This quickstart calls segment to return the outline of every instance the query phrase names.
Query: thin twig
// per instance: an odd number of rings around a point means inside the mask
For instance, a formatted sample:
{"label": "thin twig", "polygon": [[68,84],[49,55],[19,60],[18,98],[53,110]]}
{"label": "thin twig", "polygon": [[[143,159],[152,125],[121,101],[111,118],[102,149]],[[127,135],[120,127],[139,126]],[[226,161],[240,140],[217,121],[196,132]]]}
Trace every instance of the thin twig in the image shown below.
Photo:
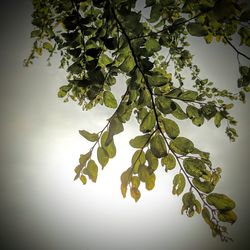
{"label": "thin twig", "polygon": [[249,57],[237,49],[230,41],[227,37],[224,37],[226,41],[237,53],[237,54],[242,56],[249,60],[250,60],[250,57]]}

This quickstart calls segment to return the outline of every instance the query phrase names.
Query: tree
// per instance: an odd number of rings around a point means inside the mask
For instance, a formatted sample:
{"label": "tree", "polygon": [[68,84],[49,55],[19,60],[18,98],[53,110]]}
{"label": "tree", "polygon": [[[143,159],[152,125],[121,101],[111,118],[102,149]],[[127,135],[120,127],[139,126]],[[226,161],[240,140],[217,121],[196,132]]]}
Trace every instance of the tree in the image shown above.
{"label": "tree", "polygon": [[[105,126],[98,134],[84,130],[78,131],[82,136],[93,144],[89,151],[79,157],[79,165],[75,167],[76,177],[85,185],[88,179],[96,183],[99,165],[104,168],[116,154],[115,135],[124,131],[124,124],[135,114],[141,133],[129,141],[131,147],[135,148],[130,167],[121,174],[121,191],[124,198],[129,187],[131,197],[137,202],[140,198],[140,184],[145,184],[146,190],[153,190],[156,179],[156,170],[161,166],[165,168],[166,172],[174,170],[177,172],[173,180],[172,194],[180,196],[188,186],[189,191],[182,195],[183,205],[181,211],[191,217],[196,213],[202,216],[211,229],[213,236],[219,236],[223,242],[231,240],[223,223],[234,223],[237,217],[234,211],[235,202],[226,195],[213,192],[220,178],[221,168],[214,168],[211,163],[209,153],[198,149],[191,140],[180,135],[178,120],[189,120],[196,126],[202,126],[204,122],[213,119],[215,127],[220,127],[222,120],[226,121],[226,133],[230,140],[234,142],[238,135],[235,128],[237,121],[229,114],[235,100],[245,101],[245,93],[250,91],[250,66],[242,65],[241,58],[248,62],[250,58],[239,50],[233,43],[233,36],[240,36],[240,45],[250,46],[250,12],[246,5],[236,0],[149,0],[144,1],[128,0],[70,0],[33,0],[34,11],[32,23],[35,27],[30,36],[35,39],[30,56],[24,62],[26,66],[30,65],[37,56],[41,56],[44,49],[49,53],[48,61],[57,51],[61,54],[60,67],[67,69],[67,85],[61,86],[57,96],[67,102],[71,99],[81,105],[84,110],[89,110],[99,104],[115,110]],[[200,78],[198,66],[193,63],[193,56],[188,49],[188,36],[202,37],[209,45],[214,40],[229,45],[236,53],[239,66],[238,93],[232,93],[228,90],[220,90],[210,80]],[[126,91],[118,102],[111,90],[119,74],[126,76]],[[97,157],[97,162],[91,158],[95,153]],[[193,88],[187,85],[192,80]]]}

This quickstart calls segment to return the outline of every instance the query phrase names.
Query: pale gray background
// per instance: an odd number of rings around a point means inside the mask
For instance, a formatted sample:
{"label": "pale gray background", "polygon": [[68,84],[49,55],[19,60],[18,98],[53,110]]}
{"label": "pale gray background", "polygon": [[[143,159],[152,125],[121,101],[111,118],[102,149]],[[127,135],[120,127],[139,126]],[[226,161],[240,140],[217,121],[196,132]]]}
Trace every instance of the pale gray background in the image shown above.
{"label": "pale gray background", "polygon": [[[237,213],[239,218],[236,224],[229,228],[235,243],[221,243],[219,239],[213,239],[209,229],[199,215],[191,219],[180,214],[181,198],[175,197],[171,194],[173,173],[166,174],[162,169],[157,172],[157,181],[155,189],[150,192],[142,192],[142,199],[136,205],[130,197],[124,200],[120,193],[120,173],[129,166],[132,152],[127,141],[137,133],[137,126],[133,121],[126,125],[126,131],[116,139],[118,150],[117,156],[99,175],[97,184],[90,183],[83,187],[80,182],[73,182],[74,174],[73,170],[78,161],[79,154],[87,152],[91,145],[81,138],[77,131],[82,128],[98,132],[104,125],[111,112],[99,107],[90,112],[84,112],[74,103],[65,104],[56,96],[58,87],[65,83],[65,72],[58,69],[58,57],[53,60],[53,67],[47,67],[45,59],[40,60],[29,68],[22,68],[22,61],[29,53],[32,43],[29,37],[32,8],[30,1],[18,1],[10,0],[1,2],[0,29],[1,33],[0,56],[1,61],[0,74],[0,107],[1,111],[0,150],[1,163],[0,186],[0,249],[71,249],[94,250],[108,249],[112,250],[173,249],[179,250],[198,249],[210,250],[215,249],[247,249],[249,228],[249,154],[250,138],[249,101],[246,105],[238,104],[233,113],[239,121],[238,129],[240,136],[236,143],[230,143],[224,133],[224,126],[216,130],[211,121],[199,129],[186,122],[181,134],[190,138],[202,149],[210,151],[215,166],[221,166],[224,171],[217,191],[226,193],[237,201]],[[222,87],[236,90],[236,81],[238,74],[235,53],[229,48],[222,45],[208,46],[200,39],[192,39],[192,50],[196,56],[195,60],[200,64],[203,77],[208,76]],[[121,92],[121,87],[117,87],[117,93]]]}

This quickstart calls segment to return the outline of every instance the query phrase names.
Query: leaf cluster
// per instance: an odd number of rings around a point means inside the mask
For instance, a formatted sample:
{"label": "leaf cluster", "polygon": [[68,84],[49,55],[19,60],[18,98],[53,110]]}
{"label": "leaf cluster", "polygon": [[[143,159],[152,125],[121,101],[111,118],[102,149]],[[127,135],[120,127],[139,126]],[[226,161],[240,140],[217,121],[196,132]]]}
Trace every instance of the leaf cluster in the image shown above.
{"label": "leaf cluster", "polygon": [[[208,153],[197,148],[191,140],[181,135],[181,130],[178,124],[178,120],[185,120],[198,127],[211,120],[219,127],[226,121],[225,131],[232,142],[238,136],[235,127],[237,123],[230,113],[234,101],[239,100],[245,103],[245,93],[250,90],[250,67],[241,63],[240,57],[250,60],[248,56],[237,49],[232,43],[232,36],[238,34],[241,45],[250,46],[250,34],[249,29],[250,13],[244,4],[234,0],[191,0],[187,1],[157,0],[146,0],[142,9],[138,11],[137,0],[109,0],[73,0],[69,1],[59,0],[34,0],[33,24],[35,28],[31,33],[34,42],[31,54],[25,62],[26,67],[45,50],[49,53],[49,58],[60,51],[61,59],[60,67],[65,68],[68,82],[59,88],[58,97],[67,102],[70,98],[87,111],[99,104],[114,110],[105,127],[96,134],[80,129],[79,134],[94,145],[87,153],[80,156],[75,178],[86,184],[88,179],[96,183],[99,166],[103,169],[116,154],[115,136],[124,131],[124,125],[134,114],[141,133],[129,141],[131,147],[135,148],[129,167],[121,175],[121,194],[126,197],[128,189],[132,198],[136,201],[140,200],[142,184],[149,191],[155,187],[157,169],[162,167],[167,171],[177,171],[173,179],[172,193],[178,196],[182,195],[182,212],[191,217],[196,213],[201,215],[212,230],[213,236],[218,236],[224,241],[230,240],[226,233],[226,227],[220,224],[225,222],[232,223],[236,222],[235,203],[224,194],[213,193],[220,178],[221,168],[213,168]],[[220,90],[210,80],[200,78],[200,68],[193,63],[193,56],[188,49],[190,36],[200,37],[209,44],[215,41],[229,45],[236,52],[239,65],[240,77],[238,81],[239,93],[233,93],[228,90]],[[126,76],[126,91],[119,101],[111,89],[119,74]],[[149,16],[145,18],[144,9],[148,10]],[[190,89],[189,78],[194,85]],[[91,159],[95,152],[97,160]]]}

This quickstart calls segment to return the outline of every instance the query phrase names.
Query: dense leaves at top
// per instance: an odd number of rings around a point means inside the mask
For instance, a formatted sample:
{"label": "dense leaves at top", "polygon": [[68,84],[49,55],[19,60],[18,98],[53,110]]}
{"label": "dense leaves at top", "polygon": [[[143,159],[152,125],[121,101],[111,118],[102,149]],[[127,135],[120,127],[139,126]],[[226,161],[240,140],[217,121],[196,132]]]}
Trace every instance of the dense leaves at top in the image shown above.
{"label": "dense leaves at top", "polygon": [[[134,113],[141,133],[128,142],[135,149],[130,165],[121,175],[121,191],[124,198],[129,188],[131,197],[137,202],[141,196],[140,187],[145,184],[146,190],[152,190],[155,185],[157,169],[163,166],[166,172],[173,170],[177,171],[173,181],[172,194],[179,196],[184,192],[182,199],[183,205],[181,211],[191,217],[196,213],[201,215],[212,230],[213,236],[220,236],[221,240],[228,241],[227,229],[222,223],[234,223],[237,217],[234,211],[235,205],[234,201],[226,195],[215,193],[214,189],[220,178],[221,168],[213,168],[208,153],[197,148],[191,140],[181,135],[178,120],[190,121],[196,126],[201,126],[207,121],[212,120],[217,128],[225,124],[227,134],[232,142],[238,136],[235,127],[237,121],[229,114],[235,100],[245,101],[245,93],[250,90],[250,78],[249,57],[240,51],[233,43],[232,36],[239,35],[241,45],[250,46],[250,10],[246,9],[247,5],[236,0],[148,0],[144,1],[128,0],[33,0],[34,11],[32,23],[35,27],[31,33],[34,43],[30,56],[25,62],[26,66],[33,63],[34,58],[41,55],[45,49],[49,54],[48,61],[58,51],[61,56],[61,66],[67,70],[67,83],[59,88],[58,96],[66,102],[70,99],[79,103],[86,111],[99,104],[115,110],[102,130],[97,133],[80,130],[80,135],[94,144],[88,152],[80,155],[79,164],[75,169],[76,174],[75,179],[80,179],[84,185],[89,180],[96,182],[100,165],[104,169],[111,158],[116,156],[115,136],[124,131],[124,125]],[[205,39],[206,43],[221,42],[231,47],[236,54],[239,65],[238,93],[232,93],[228,90],[221,90],[210,81],[199,76],[200,68],[192,62],[193,56],[188,49],[188,39],[193,36]],[[119,74],[125,75],[126,90],[119,101],[111,88],[115,84]],[[95,151],[97,156],[92,159]]]}

